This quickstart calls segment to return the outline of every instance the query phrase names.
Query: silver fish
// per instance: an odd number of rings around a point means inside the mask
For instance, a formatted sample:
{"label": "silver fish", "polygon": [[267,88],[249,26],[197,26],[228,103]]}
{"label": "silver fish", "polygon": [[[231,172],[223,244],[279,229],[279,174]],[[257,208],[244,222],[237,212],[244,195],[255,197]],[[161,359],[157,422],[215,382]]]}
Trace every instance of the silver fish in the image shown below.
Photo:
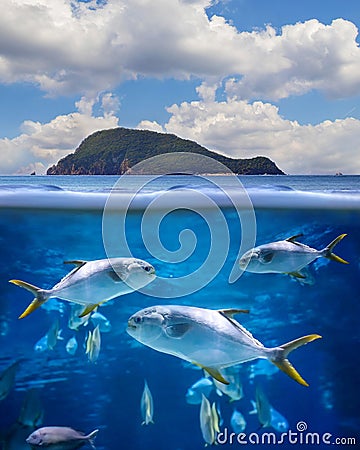
{"label": "silver fish", "polygon": [[233,431],[238,434],[244,431],[246,428],[247,423],[242,413],[235,409],[234,409],[230,420],[230,424]]}
{"label": "silver fish", "polygon": [[53,426],[49,427],[43,427],[35,431],[29,435],[26,441],[31,447],[32,449],[45,448],[51,450],[70,450],[80,448],[88,442],[94,450],[95,448],[93,441],[98,433],[97,429],[87,435],[81,432],[75,430],[69,427],[62,427]]}
{"label": "silver fish", "polygon": [[202,393],[202,400],[200,410],[200,426],[202,434],[204,440],[207,445],[211,445],[215,444],[216,440],[216,433],[214,421],[214,413],[209,401]]}
{"label": "silver fish", "polygon": [[75,335],[68,340],[68,341],[66,345],[66,350],[69,354],[73,356],[76,352],[78,347],[78,345]]}
{"label": "silver fish", "polygon": [[53,350],[54,349],[56,345],[58,340],[64,340],[61,336],[61,331],[59,328],[59,321],[56,319],[50,328],[47,334],[47,348],[51,350]]}
{"label": "silver fish", "polygon": [[[50,298],[54,297],[82,305],[86,308],[81,315],[85,315],[92,311],[99,305],[116,297],[132,292],[145,286],[155,279],[155,270],[153,266],[142,260],[134,258],[110,258],[99,260],[88,261],[77,260],[64,262],[77,266],[73,270],[51,289],[42,289],[20,280],[10,280],[10,282],[31,292],[35,297],[33,301],[18,318],[24,318],[35,310]],[[95,296],[98,298],[94,301]]]}
{"label": "silver fish", "polygon": [[14,385],[16,373],[19,365],[19,361],[16,361],[4,370],[0,375],[0,401],[6,398],[9,393]]}
{"label": "silver fish", "polygon": [[90,362],[96,362],[99,356],[101,345],[101,336],[99,328],[99,326],[98,326],[92,331],[94,332],[89,331],[88,336],[86,342],[86,353]]}
{"label": "silver fish", "polygon": [[35,343],[34,348],[35,351],[41,353],[39,352],[43,352],[47,350],[48,350],[47,339],[47,334],[46,334]]}
{"label": "silver fish", "polygon": [[280,432],[284,432],[288,431],[289,428],[289,424],[286,418],[271,406],[270,410],[271,412],[271,425],[276,431]]}
{"label": "silver fish", "polygon": [[147,307],[139,311],[129,318],[127,330],[128,334],[143,344],[160,352],[176,356],[199,366],[209,373],[214,379],[226,384],[230,383],[220,374],[220,369],[260,358],[266,358],[300,384],[308,386],[306,382],[291,364],[287,358],[290,352],[303,345],[321,337],[316,334],[305,336],[277,347],[267,348],[252,336],[252,334],[233,318],[233,315],[247,311],[235,309],[221,310],[213,310],[187,306],[171,305]]}
{"label": "silver fish", "polygon": [[[276,410],[270,405],[270,411],[271,417],[270,422],[270,426],[279,432],[285,432],[289,429],[289,425],[287,419],[283,416]],[[253,406],[253,410],[249,411],[249,415],[256,414],[258,414],[257,408],[257,404],[255,401],[251,400],[252,406]]]}
{"label": "silver fish", "polygon": [[71,309],[70,316],[68,322],[68,327],[73,330],[77,331],[81,326],[87,326],[90,316],[91,312],[87,314],[86,315],[82,314],[84,307],[81,305],[74,303],[71,304]]}
{"label": "silver fish", "polygon": [[97,312],[92,313],[91,317],[91,321],[95,327],[99,324],[100,331],[103,333],[110,332],[112,327],[110,322],[105,316],[100,313],[96,311]]}
{"label": "silver fish", "polygon": [[209,397],[214,388],[214,384],[210,378],[203,377],[192,385],[186,392],[186,402],[189,404],[200,404],[202,399],[202,393],[207,397]]}
{"label": "silver fish", "polygon": [[342,234],[332,241],[328,246],[321,250],[317,250],[295,240],[303,235],[301,234],[289,237],[285,240],[270,243],[258,246],[248,251],[240,258],[239,263],[241,269],[249,272],[258,273],[281,273],[288,274],[301,279],[306,279],[305,275],[301,273],[301,270],[316,259],[322,257],[345,264],[349,263],[332,252],[333,249],[347,234]]}
{"label": "silver fish", "polygon": [[256,407],[259,421],[262,427],[265,428],[271,426],[271,409],[270,404],[267,398],[262,389],[258,386],[257,385],[256,392]]}
{"label": "silver fish", "polygon": [[230,399],[230,402],[240,400],[243,396],[243,391],[242,384],[240,378],[239,370],[232,366],[227,368],[221,369],[220,372],[223,378],[229,382],[228,386],[215,380],[214,381],[215,387],[216,385],[217,394],[221,396],[223,394],[227,395]]}
{"label": "silver fish", "polygon": [[153,417],[153,398],[151,392],[149,388],[146,380],[145,379],[143,394],[142,392],[141,403],[141,413],[143,421],[142,425],[154,424]]}

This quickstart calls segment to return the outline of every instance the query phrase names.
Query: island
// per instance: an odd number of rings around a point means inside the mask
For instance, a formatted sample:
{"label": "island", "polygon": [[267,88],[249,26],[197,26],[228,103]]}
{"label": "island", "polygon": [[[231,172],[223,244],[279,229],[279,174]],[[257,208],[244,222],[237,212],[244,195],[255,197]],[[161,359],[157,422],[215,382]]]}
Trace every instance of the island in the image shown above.
{"label": "island", "polygon": [[[193,141],[183,139],[173,134],[119,127],[112,129],[108,129],[95,132],[84,139],[74,153],[68,155],[47,170],[47,175],[121,175],[125,173],[132,174],[193,173],[205,173],[215,174],[219,173],[219,165],[214,163],[213,168],[210,162],[204,169],[202,158],[197,158],[195,154],[206,156],[227,166],[233,173],[241,175],[281,175],[285,174],[269,158],[262,156],[246,159],[233,159],[209,150]],[[186,167],[180,159],[177,152],[193,153],[186,160]],[[145,164],[139,164],[150,157],[167,154],[166,158],[153,159]],[[167,160],[166,165],[162,165],[163,159]]]}

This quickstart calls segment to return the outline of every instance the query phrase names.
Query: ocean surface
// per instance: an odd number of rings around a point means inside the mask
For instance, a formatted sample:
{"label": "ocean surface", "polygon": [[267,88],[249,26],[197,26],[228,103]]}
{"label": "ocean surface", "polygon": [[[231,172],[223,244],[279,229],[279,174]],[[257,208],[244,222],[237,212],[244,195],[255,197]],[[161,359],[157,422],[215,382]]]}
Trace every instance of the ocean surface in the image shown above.
{"label": "ocean surface", "polygon": [[[25,438],[38,426],[69,426],[87,433],[99,428],[95,443],[98,450],[138,449],[175,450],[203,449],[205,444],[200,425],[200,405],[187,403],[186,391],[205,374],[198,367],[173,356],[158,352],[137,342],[126,331],[128,318],[140,309],[155,305],[184,305],[215,309],[248,309],[249,313],[235,316],[242,325],[267,347],[279,346],[304,335],[317,333],[323,337],[292,352],[289,358],[310,387],[301,386],[266,360],[250,361],[235,367],[242,384],[242,397],[232,402],[228,395],[219,395],[214,388],[208,396],[221,412],[221,422],[217,448],[259,447],[264,448],[327,448],[332,445],[360,447],[360,355],[359,297],[360,253],[360,176],[221,176],[203,177],[179,176],[28,176],[0,177],[0,436],[4,449],[28,449]],[[101,347],[97,359],[90,362],[85,343],[96,324],[95,318],[75,329],[70,323],[71,303],[53,298],[24,319],[17,319],[33,299],[32,293],[8,282],[12,279],[22,280],[42,288],[50,289],[73,268],[63,261],[90,260],[133,255],[155,266],[157,279],[141,290],[118,297],[97,309],[107,320],[101,332]],[[254,246],[301,235],[299,241],[321,251],[340,234],[348,234],[333,251],[350,264],[343,264],[320,257],[309,265],[304,279],[278,273],[260,274],[240,271],[238,260],[244,252]],[[279,426],[261,427],[258,414],[250,414],[259,388],[269,403],[287,422],[282,436]],[[140,405],[146,379],[153,398],[153,424],[143,425]],[[241,411],[246,423],[242,436],[230,438],[233,410]],[[15,361],[14,383],[4,380],[3,374]],[[61,331],[56,340],[50,338],[58,322]],[[96,290],[92,292],[94,304],[99,301]],[[74,336],[78,346],[74,351]]]}

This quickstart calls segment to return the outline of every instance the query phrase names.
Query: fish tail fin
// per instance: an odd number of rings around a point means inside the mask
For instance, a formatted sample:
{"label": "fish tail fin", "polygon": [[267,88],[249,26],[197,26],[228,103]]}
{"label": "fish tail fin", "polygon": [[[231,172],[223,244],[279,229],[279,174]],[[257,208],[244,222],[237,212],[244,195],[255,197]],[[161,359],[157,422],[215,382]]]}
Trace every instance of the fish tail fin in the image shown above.
{"label": "fish tail fin", "polygon": [[[317,334],[311,334],[297,339],[282,345],[276,349],[276,356],[272,358],[269,358],[271,362],[290,377],[300,384],[304,386],[309,386],[307,382],[304,380],[291,363],[286,357],[294,350],[314,340],[321,338],[321,336]],[[278,352],[279,348],[283,351]]]}
{"label": "fish tail fin", "polygon": [[37,287],[29,283],[19,280],[9,280],[9,282],[22,288],[27,290],[32,293],[35,297],[34,299],[21,315],[20,314],[19,319],[26,317],[47,301],[48,297],[45,293],[43,289]]}
{"label": "fish tail fin", "polygon": [[88,435],[87,438],[90,445],[93,450],[96,450],[94,443],[94,441],[99,431],[99,429],[96,429]]}
{"label": "fish tail fin", "polygon": [[344,264],[349,264],[349,262],[345,260],[333,253],[332,252],[333,248],[345,237],[348,235],[346,234],[341,234],[330,243],[323,251],[323,256],[333,261],[335,261]]}

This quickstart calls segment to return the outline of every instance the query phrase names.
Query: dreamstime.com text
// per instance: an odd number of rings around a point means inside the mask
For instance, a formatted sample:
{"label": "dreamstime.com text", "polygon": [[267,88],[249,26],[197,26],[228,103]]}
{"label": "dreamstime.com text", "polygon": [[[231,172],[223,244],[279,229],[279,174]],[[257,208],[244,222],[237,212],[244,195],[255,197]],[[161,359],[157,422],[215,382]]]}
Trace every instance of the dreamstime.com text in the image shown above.
{"label": "dreamstime.com text", "polygon": [[227,444],[250,445],[285,445],[283,444],[297,445],[357,445],[359,441],[354,437],[336,437],[328,432],[320,433],[307,431],[307,424],[301,420],[296,426],[296,431],[289,430],[280,434],[277,434],[273,432],[265,432],[261,433],[253,432],[248,434],[246,433],[234,433],[226,428],[217,435],[217,443],[221,445]]}

